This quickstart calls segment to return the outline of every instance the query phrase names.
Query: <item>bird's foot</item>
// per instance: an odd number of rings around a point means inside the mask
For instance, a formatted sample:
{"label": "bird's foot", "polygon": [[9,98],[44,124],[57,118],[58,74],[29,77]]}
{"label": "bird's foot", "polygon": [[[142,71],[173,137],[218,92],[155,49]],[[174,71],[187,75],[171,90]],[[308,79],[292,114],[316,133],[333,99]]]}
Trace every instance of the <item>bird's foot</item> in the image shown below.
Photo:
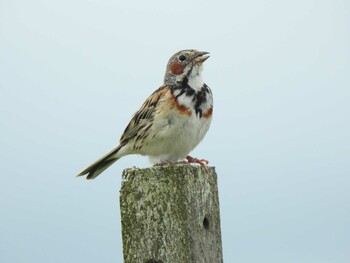
{"label": "bird's foot", "polygon": [[209,172],[207,166],[209,162],[209,161],[204,159],[200,159],[194,158],[190,156],[187,156],[186,159],[188,162],[189,163],[194,163],[198,164],[207,172]]}
{"label": "bird's foot", "polygon": [[167,166],[181,164],[198,164],[208,173],[209,171],[207,167],[208,163],[209,163],[208,161],[204,159],[200,159],[194,158],[190,156],[187,156],[185,160],[181,161],[172,162],[168,161],[163,162],[155,164],[153,165],[156,166]]}

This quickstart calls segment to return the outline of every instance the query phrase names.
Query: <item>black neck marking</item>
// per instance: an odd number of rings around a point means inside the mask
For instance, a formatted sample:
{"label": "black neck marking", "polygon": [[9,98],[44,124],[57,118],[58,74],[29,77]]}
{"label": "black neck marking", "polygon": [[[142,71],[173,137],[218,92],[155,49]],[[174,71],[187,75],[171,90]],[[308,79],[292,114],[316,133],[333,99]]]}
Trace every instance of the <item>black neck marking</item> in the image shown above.
{"label": "black neck marking", "polygon": [[170,89],[173,94],[174,94],[174,92],[179,90],[180,92],[176,95],[176,99],[184,94],[185,94],[185,96],[193,97],[192,100],[194,103],[194,109],[196,114],[200,117],[202,117],[202,110],[201,105],[207,101],[207,96],[210,92],[209,87],[204,83],[200,90],[199,91],[195,91],[188,83],[188,79],[186,76],[183,81],[177,85],[171,87]]}

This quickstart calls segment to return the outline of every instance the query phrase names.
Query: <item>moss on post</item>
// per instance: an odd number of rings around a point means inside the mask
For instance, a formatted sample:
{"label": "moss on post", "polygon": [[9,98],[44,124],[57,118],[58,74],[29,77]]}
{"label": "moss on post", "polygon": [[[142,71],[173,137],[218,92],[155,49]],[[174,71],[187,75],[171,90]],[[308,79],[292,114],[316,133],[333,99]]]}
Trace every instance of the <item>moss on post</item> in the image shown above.
{"label": "moss on post", "polygon": [[120,199],[122,228],[124,263],[207,263],[222,262],[222,254],[219,207],[217,183],[217,176],[214,167],[208,167],[208,172],[199,166],[185,165],[176,165],[141,169],[133,168],[124,170],[122,186],[120,192]]}

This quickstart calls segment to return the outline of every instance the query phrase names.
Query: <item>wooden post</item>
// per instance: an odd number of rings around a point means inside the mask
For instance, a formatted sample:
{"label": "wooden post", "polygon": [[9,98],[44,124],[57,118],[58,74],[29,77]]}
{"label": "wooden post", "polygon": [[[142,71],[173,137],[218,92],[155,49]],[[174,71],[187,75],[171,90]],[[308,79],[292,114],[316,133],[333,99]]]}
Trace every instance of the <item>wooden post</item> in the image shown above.
{"label": "wooden post", "polygon": [[208,172],[199,166],[187,165],[174,165],[141,169],[133,168],[124,170],[122,186],[120,192],[120,199],[122,231],[124,263],[223,263],[222,252],[219,205],[217,183],[217,176],[214,167],[208,167]]}

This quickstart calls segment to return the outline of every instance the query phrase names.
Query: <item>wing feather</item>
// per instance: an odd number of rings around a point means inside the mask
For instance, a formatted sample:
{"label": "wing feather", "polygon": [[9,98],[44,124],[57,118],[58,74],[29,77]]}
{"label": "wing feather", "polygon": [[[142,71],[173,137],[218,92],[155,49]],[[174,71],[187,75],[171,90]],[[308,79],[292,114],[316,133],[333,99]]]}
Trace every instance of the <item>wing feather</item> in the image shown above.
{"label": "wing feather", "polygon": [[136,137],[141,138],[145,136],[150,129],[153,123],[153,119],[157,111],[157,107],[162,98],[166,95],[166,93],[170,92],[168,86],[162,86],[149,96],[138,111],[136,112],[124,131],[123,135],[121,136],[120,143],[121,145],[125,145],[128,141]]}

